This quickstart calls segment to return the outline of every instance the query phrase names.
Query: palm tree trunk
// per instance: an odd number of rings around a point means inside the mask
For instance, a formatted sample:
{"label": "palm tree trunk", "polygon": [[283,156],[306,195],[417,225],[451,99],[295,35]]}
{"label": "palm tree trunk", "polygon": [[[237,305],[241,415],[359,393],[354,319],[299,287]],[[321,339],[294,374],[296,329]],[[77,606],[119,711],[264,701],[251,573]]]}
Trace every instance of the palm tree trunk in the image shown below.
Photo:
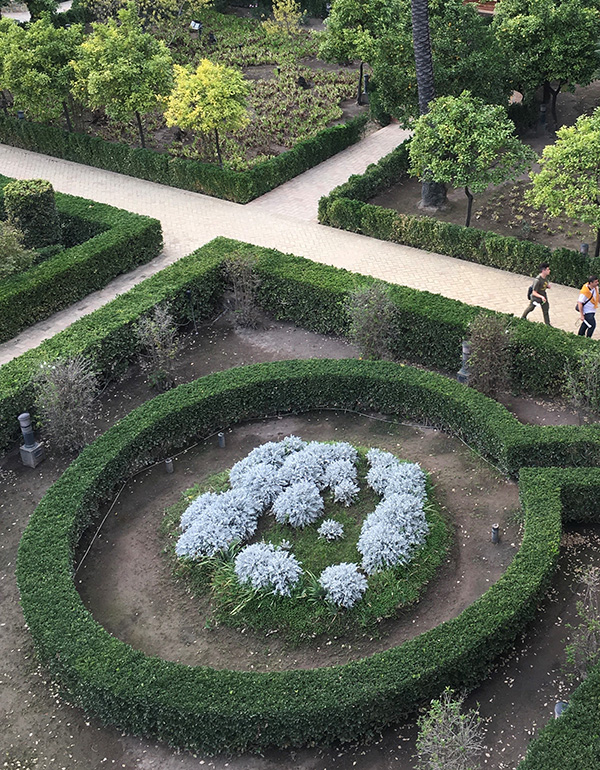
{"label": "palm tree trunk", "polygon": [[600,229],[598,229],[597,232],[597,236],[596,241],[594,258],[598,259],[597,258],[600,256]]}
{"label": "palm tree trunk", "polygon": [[[419,107],[419,111],[421,115],[428,113],[428,105],[435,97],[433,66],[429,27],[428,0],[411,0],[412,29]],[[444,184],[433,181],[423,181],[420,207],[439,209],[446,203],[446,188]]]}
{"label": "palm tree trunk", "polygon": [[364,63],[365,62],[361,61],[360,66],[358,83],[357,94],[357,105],[362,105],[362,100],[361,95],[362,97],[363,79]]}
{"label": "palm tree trunk", "polygon": [[73,129],[70,117],[67,106],[66,101],[63,100],[62,104],[63,108],[64,115],[66,120],[67,128],[69,132],[73,132]]}
{"label": "palm tree trunk", "polygon": [[145,148],[145,142],[143,128],[141,120],[141,118],[138,111],[136,111],[135,114],[138,126],[139,133],[140,135],[141,146],[144,150]]}

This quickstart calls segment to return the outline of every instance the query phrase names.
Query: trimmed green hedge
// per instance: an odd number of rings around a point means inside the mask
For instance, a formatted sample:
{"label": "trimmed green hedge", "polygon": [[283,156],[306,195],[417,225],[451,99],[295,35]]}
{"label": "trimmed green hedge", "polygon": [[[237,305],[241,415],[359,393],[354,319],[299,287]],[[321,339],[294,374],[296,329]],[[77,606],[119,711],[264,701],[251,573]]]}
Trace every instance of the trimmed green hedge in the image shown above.
{"label": "trimmed green hedge", "polygon": [[[78,197],[56,193],[56,205],[61,221],[63,242],[68,248],[52,253],[48,257],[25,272],[12,275],[0,282],[0,343],[9,340],[22,330],[81,299],[94,291],[103,287],[116,276],[151,260],[159,254],[162,248],[162,229],[158,220],[136,214]],[[0,209],[2,208],[1,191],[12,180],[0,176]]]}
{"label": "trimmed green hedge", "polygon": [[[178,322],[208,318],[222,300],[224,281],[222,274],[223,262],[233,251],[257,255],[261,282],[258,302],[274,317],[320,333],[347,336],[349,327],[346,303],[349,293],[357,286],[372,283],[372,278],[276,251],[224,238],[218,238],[136,286],[130,291],[73,324],[69,328],[0,368],[0,449],[8,446],[20,436],[16,416],[23,411],[33,411],[33,394],[29,381],[41,362],[78,354],[84,354],[104,381],[122,372],[139,351],[132,325],[158,302],[170,302]],[[390,290],[397,309],[393,353],[399,359],[455,374],[461,366],[461,340],[466,336],[468,324],[481,309],[433,294],[391,284]],[[514,389],[536,394],[556,392],[561,386],[566,362],[575,363],[578,352],[598,343],[538,324],[515,320],[511,345],[512,383]]]}
{"label": "trimmed green hedge", "polygon": [[[501,405],[442,376],[386,362],[318,360],[282,362],[241,367],[199,379],[153,399],[135,410],[84,451],[44,497],[25,531],[18,553],[17,578],[25,616],[39,657],[73,703],[128,732],[151,735],[174,745],[206,752],[260,750],[270,746],[286,747],[357,739],[407,715],[446,687],[472,688],[485,677],[494,660],[512,645],[534,613],[556,567],[561,533],[561,500],[557,484],[546,483],[545,470],[523,472],[519,486],[525,514],[525,530],[522,547],[502,578],[458,617],[397,647],[356,662],[328,668],[262,674],[190,667],[143,655],[104,631],[86,610],[73,584],[72,567],[77,541],[99,506],[135,468],[191,441],[242,420],[324,407],[367,409],[417,420],[424,418],[455,433],[502,465],[510,466],[510,444],[528,437],[528,461],[546,458],[537,452],[547,428],[527,432]],[[600,471],[590,474],[594,496],[600,489]]]}
{"label": "trimmed green hedge", "polygon": [[0,115],[0,142],[30,150],[163,184],[241,203],[247,203],[332,156],[359,140],[368,119],[367,115],[361,115],[347,122],[325,129],[315,136],[299,143],[291,149],[244,172],[235,172],[215,165],[187,159],[175,158],[148,149],[133,149],[125,145],[109,142],[100,138],[66,131],[60,127],[34,123]]}
{"label": "trimmed green hedge", "polygon": [[389,188],[407,176],[409,139],[375,164],[371,164],[362,175],[355,175],[319,200],[319,219],[321,223],[384,240],[395,242],[520,274],[537,275],[539,263],[550,262],[553,281],[579,289],[591,274],[600,274],[600,258],[592,259],[576,251],[564,248],[552,249],[529,241],[469,227],[443,222],[431,217],[423,217],[401,214],[387,208],[367,203],[370,199]]}

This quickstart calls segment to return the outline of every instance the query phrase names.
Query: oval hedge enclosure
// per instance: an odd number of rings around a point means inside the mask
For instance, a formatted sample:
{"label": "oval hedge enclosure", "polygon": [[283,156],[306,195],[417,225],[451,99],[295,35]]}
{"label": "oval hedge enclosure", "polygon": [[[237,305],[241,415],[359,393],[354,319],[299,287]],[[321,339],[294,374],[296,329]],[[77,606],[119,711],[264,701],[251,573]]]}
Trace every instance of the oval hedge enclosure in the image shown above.
{"label": "oval hedge enclosure", "polygon": [[[523,545],[503,577],[461,615],[397,647],[362,660],[328,668],[268,673],[254,673],[191,667],[145,656],[107,633],[86,610],[73,584],[73,558],[78,539],[100,506],[136,468],[172,450],[241,420],[326,407],[371,410],[432,424],[456,434],[514,476],[522,466],[599,464],[600,434],[595,428],[534,428],[522,425],[497,403],[445,377],[387,362],[312,360],[252,365],[211,375],[179,387],[142,405],[84,450],[46,494],[31,519],[19,547],[17,575],[23,609],[38,654],[71,702],[128,732],[151,735],[177,746],[208,752],[252,750],[357,739],[401,718],[448,686],[473,687],[485,677],[493,661],[512,644],[532,615],[555,569],[561,533],[561,514],[584,508],[589,518],[596,518],[600,472],[594,469],[531,468],[520,473],[520,492],[525,514]],[[568,711],[577,709],[577,696]],[[532,763],[527,768],[552,766]],[[564,725],[578,725],[570,717]]]}

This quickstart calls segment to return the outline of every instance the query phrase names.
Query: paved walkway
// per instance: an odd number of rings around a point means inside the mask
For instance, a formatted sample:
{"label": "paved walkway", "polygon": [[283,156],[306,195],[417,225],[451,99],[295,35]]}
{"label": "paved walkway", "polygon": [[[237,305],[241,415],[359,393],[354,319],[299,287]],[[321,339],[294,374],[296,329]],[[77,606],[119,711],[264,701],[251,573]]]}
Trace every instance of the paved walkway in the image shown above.
{"label": "paved walkway", "polygon": [[[88,198],[161,219],[165,244],[164,252],[150,263],[112,281],[107,287],[33,327],[0,346],[0,364],[9,361],[130,288],[135,284],[219,235],[273,248],[415,288],[437,292],[445,296],[496,310],[520,315],[526,304],[526,291],[530,278],[396,244],[386,242],[320,225],[315,220],[317,199],[329,189],[383,156],[406,136],[395,124],[371,135],[361,142],[263,197],[245,206],[6,146],[0,144],[0,169],[3,174],[17,178],[45,178],[59,191]],[[568,331],[575,331],[577,315],[574,310],[577,290],[553,285],[550,295],[552,324]],[[531,317],[541,320],[541,312],[535,310]]]}

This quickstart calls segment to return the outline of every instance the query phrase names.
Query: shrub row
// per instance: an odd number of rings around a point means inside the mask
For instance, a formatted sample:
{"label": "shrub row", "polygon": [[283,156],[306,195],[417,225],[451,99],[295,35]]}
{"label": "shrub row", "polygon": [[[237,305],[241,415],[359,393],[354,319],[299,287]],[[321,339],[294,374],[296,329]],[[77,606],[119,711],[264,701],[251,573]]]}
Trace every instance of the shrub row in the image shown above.
{"label": "shrub row", "polygon": [[[3,280],[0,286],[0,343],[10,339],[23,329],[101,288],[116,276],[156,257],[162,249],[162,229],[158,220],[136,214],[78,197],[55,193],[56,205],[61,221],[63,243],[69,248],[48,252],[46,259],[24,272],[15,274]],[[0,180],[0,189],[11,181],[3,176]]]}
{"label": "shrub row", "polygon": [[[349,323],[346,304],[349,293],[357,286],[372,283],[372,278],[290,255],[224,238],[217,239],[141,283],[125,294],[73,324],[69,328],[0,368],[0,449],[9,446],[19,435],[16,417],[21,411],[32,411],[33,397],[30,379],[42,361],[80,354],[87,356],[103,381],[121,373],[139,349],[132,325],[159,302],[170,302],[178,322],[207,318],[221,301],[223,290],[222,263],[233,251],[257,255],[261,282],[259,300],[261,306],[275,317],[319,333],[348,336]],[[396,308],[393,354],[396,358],[454,374],[461,366],[461,341],[466,336],[468,325],[480,309],[433,294],[391,284],[390,289]],[[534,394],[555,392],[562,385],[566,361],[575,364],[577,352],[597,343],[538,324],[515,320],[511,347],[513,388]]]}
{"label": "shrub row", "polygon": [[[313,360],[271,363],[238,368],[199,379],[153,399],[137,409],[86,449],[47,493],[29,523],[18,552],[17,575],[22,605],[39,657],[73,703],[130,733],[151,735],[175,745],[205,752],[261,750],[269,746],[285,747],[357,739],[407,715],[446,687],[472,688],[485,677],[494,660],[512,645],[534,613],[556,567],[561,533],[560,476],[556,470],[532,469],[521,474],[520,492],[526,518],[522,547],[502,578],[458,617],[393,649],[343,666],[262,674],[190,667],[146,656],[113,637],[95,622],[78,595],[72,580],[73,557],[79,536],[96,512],[99,501],[107,499],[132,469],[188,442],[242,420],[324,407],[369,409],[419,420],[423,417],[456,433],[500,464],[510,463],[510,441],[528,439],[528,458],[535,463],[546,428],[526,430],[499,404],[442,376],[386,362]],[[600,490],[600,470],[588,474],[594,500]],[[582,486],[577,484],[561,503],[581,502]],[[598,514],[596,503],[588,510]]]}
{"label": "shrub row", "polygon": [[354,175],[319,201],[319,222],[377,238],[407,245],[520,274],[537,275],[539,263],[550,262],[553,280],[564,285],[580,288],[591,274],[600,274],[600,258],[592,259],[576,251],[564,248],[552,249],[530,241],[440,221],[432,217],[423,217],[401,214],[387,208],[367,203],[373,197],[389,188],[407,176],[409,139],[376,164],[371,164],[363,175]]}
{"label": "shrub row", "polygon": [[244,172],[235,172],[215,165],[187,159],[175,158],[147,149],[135,149],[96,137],[66,131],[60,127],[34,123],[0,115],[0,142],[61,158],[167,185],[241,203],[247,203],[355,143],[361,136],[368,117],[364,114],[342,124],[325,129],[315,136],[299,143],[295,147]]}

